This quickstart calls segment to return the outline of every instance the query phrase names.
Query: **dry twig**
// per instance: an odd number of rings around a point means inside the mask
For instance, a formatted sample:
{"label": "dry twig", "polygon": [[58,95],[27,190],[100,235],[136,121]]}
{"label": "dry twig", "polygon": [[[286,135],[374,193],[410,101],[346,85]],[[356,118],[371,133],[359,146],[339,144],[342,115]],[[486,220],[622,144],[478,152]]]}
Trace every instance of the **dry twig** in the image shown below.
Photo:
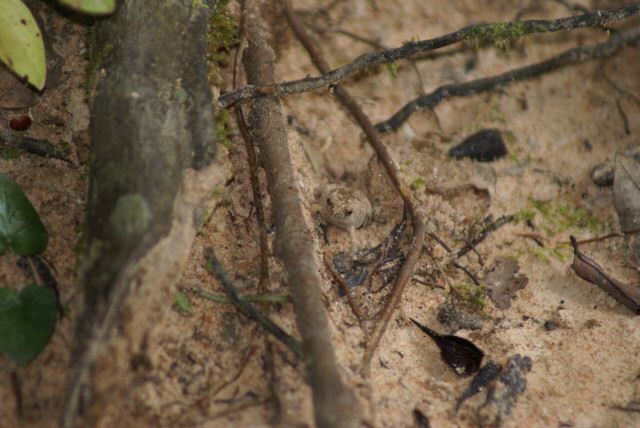
{"label": "dry twig", "polygon": [[[251,118],[252,134],[260,146],[262,159],[267,176],[267,183],[272,203],[272,213],[276,234],[274,240],[274,253],[283,263],[285,270],[298,326],[302,337],[309,382],[312,390],[316,423],[320,427],[355,427],[359,424],[360,414],[359,406],[354,394],[346,386],[341,379],[332,345],[327,317],[319,285],[321,281],[317,264],[311,231],[307,225],[291,161],[284,119],[279,100],[273,96],[257,99],[251,106]],[[266,1],[255,0],[246,2],[246,20],[249,42],[243,60],[248,82],[257,85],[262,85],[275,80],[274,64],[275,55],[267,41],[269,35],[259,11],[265,9]]]}
{"label": "dry twig", "polygon": [[230,279],[226,271],[211,249],[210,248],[205,250],[207,262],[207,269],[216,277],[223,287],[233,303],[243,315],[254,320],[263,326],[266,330],[272,334],[300,358],[303,356],[302,348],[299,342],[287,333],[270,319],[264,315],[245,300],[242,297]]}
{"label": "dry twig", "polygon": [[12,131],[0,129],[0,148],[7,149],[12,148],[29,153],[44,157],[57,159],[70,162],[65,153],[64,153],[46,140],[31,138]]}
{"label": "dry twig", "polygon": [[[413,228],[413,240],[404,264],[398,275],[391,294],[379,316],[368,339],[361,368],[364,375],[369,378],[371,360],[391,318],[400,301],[405,287],[419,258],[425,235],[424,224],[407,186],[402,183],[399,176],[396,164],[367,116],[356,102],[342,86],[336,84],[334,93],[340,102],[349,112],[363,130],[369,142],[401,197],[410,216]],[[302,25],[291,5],[287,0],[281,0],[288,22],[299,41],[303,44],[314,64],[322,73],[327,73],[329,67]]]}
{"label": "dry twig", "polygon": [[[266,293],[268,288],[270,275],[269,272],[269,252],[268,241],[265,218],[258,175],[258,163],[255,148],[240,105],[234,105],[234,111],[239,131],[244,143],[247,154],[248,167],[256,216],[259,232],[260,254],[260,273],[259,288],[262,293]],[[233,88],[236,89],[238,84],[240,63],[239,59],[244,51],[243,47],[246,35],[245,24],[245,16],[242,12],[239,27],[239,46],[234,57],[233,76]]]}
{"label": "dry twig", "polygon": [[515,82],[535,77],[556,69],[588,60],[607,57],[612,55],[625,44],[640,40],[640,27],[635,27],[630,29],[613,34],[606,42],[571,49],[544,61],[511,70],[495,76],[483,78],[457,84],[446,84],[439,87],[430,93],[420,96],[406,104],[401,109],[388,119],[376,125],[377,131],[384,132],[396,130],[415,112],[425,109],[432,109],[444,100],[455,97],[461,97],[473,95],[502,87]]}
{"label": "dry twig", "polygon": [[221,96],[218,101],[222,108],[228,107],[240,101],[267,95],[287,96],[317,89],[335,84],[341,80],[374,66],[412,57],[419,54],[437,49],[467,40],[492,41],[500,41],[516,39],[529,34],[556,32],[588,27],[600,27],[605,24],[626,19],[640,13],[640,1],[611,11],[598,10],[580,15],[554,20],[533,20],[471,25],[445,35],[430,39],[407,43],[400,47],[389,49],[374,53],[367,53],[360,56],[350,63],[332,70],[327,67],[324,75],[275,84],[275,82],[267,82],[263,85],[249,85]]}

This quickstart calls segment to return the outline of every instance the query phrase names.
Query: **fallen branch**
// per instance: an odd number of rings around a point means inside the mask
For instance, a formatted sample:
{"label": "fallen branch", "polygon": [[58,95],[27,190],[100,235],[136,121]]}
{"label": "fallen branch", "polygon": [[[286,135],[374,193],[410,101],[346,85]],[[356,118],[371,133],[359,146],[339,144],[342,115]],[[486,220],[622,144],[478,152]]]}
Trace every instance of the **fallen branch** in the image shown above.
{"label": "fallen branch", "polygon": [[425,109],[431,109],[448,98],[469,96],[499,88],[521,80],[532,78],[562,67],[593,59],[603,58],[611,56],[621,47],[625,44],[640,40],[640,27],[636,27],[613,34],[606,42],[571,49],[544,61],[519,68],[494,76],[457,84],[444,84],[428,94],[422,95],[409,102],[387,120],[377,124],[376,129],[380,132],[386,132],[398,129],[413,113]]}
{"label": "fallen branch", "polygon": [[205,250],[205,257],[207,261],[207,270],[217,278],[225,290],[234,306],[245,316],[257,322],[266,330],[273,335],[295,353],[300,358],[304,357],[301,344],[295,339],[287,333],[270,319],[255,308],[245,299],[241,296],[237,289],[233,284],[226,271],[210,247]]}
{"label": "fallen branch", "polygon": [[310,77],[282,83],[269,82],[262,85],[249,85],[221,96],[218,100],[219,105],[224,109],[240,101],[267,95],[276,95],[282,97],[313,90],[332,85],[348,77],[373,66],[393,62],[397,60],[409,58],[415,55],[437,49],[466,40],[493,41],[500,41],[516,39],[529,34],[556,32],[588,27],[600,27],[605,24],[616,21],[620,21],[640,13],[640,1],[632,4],[618,9],[608,11],[598,10],[581,15],[554,20],[531,20],[471,25],[445,35],[431,39],[407,43],[400,47],[389,49],[374,53],[367,53],[360,56],[350,63],[332,70],[327,67],[323,75],[315,77]]}
{"label": "fallen branch", "polygon": [[[248,168],[252,190],[253,202],[255,208],[259,234],[260,258],[260,271],[259,288],[261,292],[265,293],[268,288],[270,275],[269,270],[269,249],[267,232],[258,174],[258,163],[254,145],[250,135],[242,109],[241,105],[234,105],[234,111],[239,131],[244,143],[247,154]],[[246,40],[245,16],[242,12],[239,27],[239,46],[234,57],[233,78],[233,89],[237,88],[240,64],[239,59],[244,51],[243,47]]]}
{"label": "fallen branch", "polygon": [[[425,227],[416,205],[407,186],[402,183],[399,176],[397,166],[370,120],[357,103],[342,86],[336,84],[334,93],[340,102],[349,112],[365,133],[367,139],[387,173],[403,201],[411,219],[413,230],[413,239],[403,267],[399,273],[390,296],[380,314],[368,339],[361,367],[362,372],[366,377],[370,377],[370,367],[372,358],[391,318],[400,301],[405,287],[412,275],[413,270],[419,258],[425,235]],[[283,7],[289,24],[297,38],[306,49],[314,64],[321,72],[326,73],[329,67],[302,25],[288,0],[279,0]]]}
{"label": "fallen branch", "polygon": [[[250,120],[254,140],[260,144],[261,156],[267,177],[267,182],[272,204],[272,218],[275,226],[274,253],[283,263],[297,321],[302,338],[309,382],[312,391],[316,424],[320,427],[355,427],[359,425],[360,409],[354,394],[343,383],[337,365],[320,287],[321,278],[319,274],[312,234],[304,218],[304,210],[291,160],[284,119],[279,99],[275,97],[264,97],[252,102]],[[245,52],[243,60],[248,82],[258,86],[275,80],[275,54],[267,42],[268,32],[260,11],[265,10],[267,2],[259,0],[246,1],[246,21],[249,44]]]}
{"label": "fallen branch", "polygon": [[[240,299],[246,302],[251,303],[281,304],[287,303],[291,303],[291,299],[287,295],[273,294],[248,294],[240,296]],[[216,303],[225,304],[233,304],[232,300],[228,297],[224,295],[220,295],[208,292],[199,288],[192,289],[199,297]]]}
{"label": "fallen branch", "polygon": [[503,215],[496,220],[483,226],[480,232],[469,242],[462,248],[455,253],[455,259],[459,258],[471,251],[488,236],[489,233],[494,231],[498,229],[504,225],[513,221],[516,219],[516,215]]}
{"label": "fallen branch", "polygon": [[29,137],[7,130],[0,130],[0,148],[5,149],[14,148],[21,151],[44,157],[57,159],[70,162],[65,153],[57,148],[46,140],[37,139]]}

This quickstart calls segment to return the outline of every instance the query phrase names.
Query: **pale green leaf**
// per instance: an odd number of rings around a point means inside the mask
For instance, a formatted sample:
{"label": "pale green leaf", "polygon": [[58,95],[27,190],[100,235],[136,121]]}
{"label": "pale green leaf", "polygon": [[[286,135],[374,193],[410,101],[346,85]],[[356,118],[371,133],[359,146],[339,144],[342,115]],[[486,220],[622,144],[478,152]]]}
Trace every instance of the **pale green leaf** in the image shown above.
{"label": "pale green leaf", "polygon": [[191,303],[187,295],[181,292],[177,292],[175,302],[178,309],[187,314],[191,314],[193,310]]}
{"label": "pale green leaf", "polygon": [[80,13],[91,15],[107,15],[114,12],[116,4],[116,0],[59,0],[60,3]]}
{"label": "pale green leaf", "polygon": [[24,79],[39,90],[44,88],[46,73],[45,51],[41,32],[34,18],[28,8],[19,0],[0,0],[0,60],[4,63],[20,77]]}

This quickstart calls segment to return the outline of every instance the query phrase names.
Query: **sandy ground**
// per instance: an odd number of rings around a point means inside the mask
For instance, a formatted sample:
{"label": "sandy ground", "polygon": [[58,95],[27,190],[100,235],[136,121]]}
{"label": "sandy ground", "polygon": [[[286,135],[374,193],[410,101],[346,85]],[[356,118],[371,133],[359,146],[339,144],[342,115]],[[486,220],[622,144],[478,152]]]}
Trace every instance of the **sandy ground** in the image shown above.
{"label": "sandy ground", "polygon": [[[483,323],[479,330],[457,329],[437,321],[438,306],[448,300],[461,307],[471,299],[461,299],[459,290],[470,290],[469,278],[458,270],[437,268],[447,253],[433,242],[433,258],[426,251],[373,361],[372,402],[366,402],[366,388],[358,374],[365,336],[329,273],[324,270],[322,286],[338,357],[346,381],[355,388],[370,418],[374,409],[377,426],[415,426],[414,408],[428,416],[433,427],[474,427],[496,419],[482,392],[454,411],[455,402],[471,380],[459,377],[444,364],[435,345],[408,321],[412,317],[439,331],[468,338],[485,351],[485,359],[503,364],[516,354],[531,358],[532,370],[523,374],[527,387],[501,419],[503,427],[640,427],[640,413],[615,409],[640,398],[640,319],[596,287],[578,278],[571,269],[570,233],[583,240],[618,230],[611,187],[596,187],[589,177],[593,166],[638,143],[640,123],[640,49],[628,47],[609,60],[584,63],[489,94],[448,101],[430,112],[417,113],[399,132],[384,137],[432,230],[452,247],[462,248],[484,217],[525,212],[531,221],[512,222],[496,231],[459,262],[481,279],[501,260],[514,260],[528,280],[526,287],[515,293],[508,309],[500,309],[483,294],[472,315]],[[194,308],[189,316],[175,308],[150,334],[144,355],[131,356],[135,378],[118,414],[105,417],[102,426],[313,426],[310,392],[303,379],[302,366],[289,351],[227,305],[201,299],[195,289],[223,293],[203,267],[203,248],[214,247],[243,293],[258,293],[258,237],[243,144],[235,133],[228,147],[221,147],[231,179],[212,196],[215,207],[198,236],[180,286]],[[3,359],[0,387],[0,426],[51,426],[62,401],[60,393],[69,359],[76,279],[76,242],[80,239],[86,188],[87,140],[82,78],[85,66],[82,28],[57,20],[51,23],[64,35],[53,44],[64,55],[63,82],[45,93],[31,111],[35,124],[28,134],[71,149],[71,163],[28,156],[0,161],[0,170],[16,180],[35,204],[52,236],[45,256],[55,267],[70,316],[61,322],[49,347],[28,367],[19,371],[23,392],[24,419],[17,419],[9,376],[10,368]],[[400,219],[402,206],[357,128],[326,90],[284,99],[284,109],[291,125],[289,137],[300,184],[310,209],[319,257],[349,249],[348,233],[330,226],[326,244],[313,208],[314,190],[326,183],[343,182],[366,192],[374,207],[372,222],[355,233],[360,249],[380,243]],[[330,25],[393,47],[413,38],[433,37],[471,23],[510,19],[528,3],[516,0],[494,1],[340,1],[326,15],[316,14],[320,1],[294,2],[320,30]],[[588,30],[528,38],[507,51],[490,46],[416,63],[427,92],[444,83],[466,81],[537,61],[582,43],[604,39],[602,31]],[[373,121],[383,120],[421,91],[415,70],[403,62],[395,76],[383,67],[346,84]],[[509,155],[492,163],[451,160],[445,152],[475,130],[498,128],[506,138]],[[638,284],[638,276],[620,238],[584,245],[583,250],[621,280]],[[283,25],[274,29],[279,38],[277,73],[282,81],[316,73],[302,48]],[[332,66],[341,65],[372,47],[337,32],[323,32],[323,50]],[[364,285],[353,290],[365,316],[374,317],[390,288],[374,293]],[[569,14],[559,1],[538,1],[525,18],[554,18]],[[290,304],[260,306],[286,329],[297,334]],[[4,285],[27,281],[11,257],[0,257],[0,277]],[[277,261],[272,257],[270,294],[288,293]],[[614,7],[621,2],[581,1],[586,7]],[[60,112],[62,127],[43,120],[52,111]],[[537,234],[544,247],[521,234]],[[0,111],[3,122],[15,112]],[[176,306],[171,295],[165,305]]]}

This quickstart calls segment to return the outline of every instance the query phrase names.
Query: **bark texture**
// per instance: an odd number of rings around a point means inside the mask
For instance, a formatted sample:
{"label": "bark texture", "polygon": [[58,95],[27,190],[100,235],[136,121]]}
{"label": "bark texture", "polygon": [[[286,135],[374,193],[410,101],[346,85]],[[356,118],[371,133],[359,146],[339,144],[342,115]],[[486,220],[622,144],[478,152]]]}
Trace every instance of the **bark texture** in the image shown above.
{"label": "bark texture", "polygon": [[[305,220],[302,203],[292,165],[284,119],[279,99],[273,95],[255,100],[251,107],[251,123],[254,140],[258,142],[267,177],[267,182],[272,204],[272,217],[275,228],[274,252],[286,269],[287,279],[299,329],[302,337],[309,383],[312,389],[315,417],[318,427],[357,427],[360,419],[360,408],[353,392],[343,383],[337,366],[326,314],[320,289],[321,278],[319,274],[312,234]],[[247,25],[249,44],[243,59],[249,84],[264,85],[277,81],[274,70],[275,55],[268,42],[265,22],[258,12],[265,9],[265,1],[252,1],[247,3]]]}
{"label": "bark texture", "polygon": [[[62,425],[69,426],[76,424],[80,401],[86,407],[104,400],[96,389],[96,371],[102,371],[109,384],[117,389],[120,378],[109,370],[128,370],[128,362],[116,362],[111,343],[118,337],[125,337],[128,342],[140,341],[162,312],[154,310],[154,297],[171,288],[179,278],[180,267],[185,260],[195,235],[197,211],[204,195],[215,185],[216,165],[212,164],[215,148],[215,137],[211,93],[207,76],[208,28],[212,1],[171,0],[151,3],[141,0],[122,1],[116,14],[96,25],[91,68],[96,74],[89,77],[95,84],[91,115],[91,155],[87,226],[87,251],[82,284],[85,294],[85,306],[78,325],[73,373],[69,381],[67,402]],[[126,314],[126,307],[133,294],[137,294],[139,313]]]}

